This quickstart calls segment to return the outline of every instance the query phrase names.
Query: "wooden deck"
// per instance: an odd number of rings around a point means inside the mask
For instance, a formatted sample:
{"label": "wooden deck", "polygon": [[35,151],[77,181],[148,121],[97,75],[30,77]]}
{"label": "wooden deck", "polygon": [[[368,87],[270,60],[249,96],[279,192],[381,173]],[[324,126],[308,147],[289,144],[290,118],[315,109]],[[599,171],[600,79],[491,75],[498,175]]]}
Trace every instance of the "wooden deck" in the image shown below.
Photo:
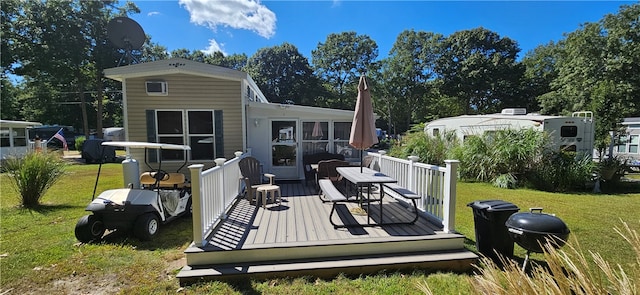
{"label": "wooden deck", "polygon": [[[318,198],[316,189],[301,182],[279,182],[283,195],[281,204],[268,203],[265,209],[240,197],[228,213],[227,218],[218,224],[207,243],[202,247],[191,246],[186,250],[187,264],[177,276],[183,284],[203,279],[233,279],[247,277],[297,276],[302,275],[332,276],[341,273],[368,273],[386,269],[396,269],[420,267],[459,271],[469,270],[478,256],[464,248],[464,235],[441,232],[439,227],[422,217],[413,225],[391,225],[367,227],[359,226],[335,229],[328,220],[332,205],[329,201],[324,203]],[[413,209],[403,203],[386,196],[383,205],[383,222],[413,220]],[[342,224],[367,223],[367,215],[354,214],[349,211],[360,206],[356,202],[337,205],[337,212],[333,217],[335,223]],[[371,222],[380,222],[379,203],[371,203]]]}

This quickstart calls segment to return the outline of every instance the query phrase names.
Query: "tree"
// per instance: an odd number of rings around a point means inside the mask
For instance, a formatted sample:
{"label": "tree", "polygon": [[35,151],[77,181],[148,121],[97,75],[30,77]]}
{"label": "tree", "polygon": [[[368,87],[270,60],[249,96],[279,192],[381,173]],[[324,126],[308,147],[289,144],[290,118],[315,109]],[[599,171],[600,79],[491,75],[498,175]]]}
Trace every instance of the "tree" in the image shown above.
{"label": "tree", "polygon": [[618,14],[609,14],[597,23],[585,23],[579,29],[567,35],[561,44],[559,59],[556,65],[558,74],[551,84],[554,94],[539,97],[544,110],[557,110],[564,113],[582,110],[593,110],[596,121],[596,147],[602,151],[611,143],[608,131],[616,130],[623,118],[640,114],[640,74],[640,52],[637,45],[640,41],[640,25],[637,20],[640,16],[640,3],[629,6],[622,6]]}
{"label": "tree", "polygon": [[203,63],[205,62],[206,54],[199,50],[190,51],[187,49],[177,49],[172,51],[170,55],[171,55],[172,58],[182,58],[198,62]]}
{"label": "tree", "polygon": [[216,51],[215,53],[209,54],[205,57],[205,63],[216,65],[236,70],[242,71],[246,65],[248,59],[247,55],[243,53],[241,54],[233,54],[226,57],[221,51]]}
{"label": "tree", "polygon": [[16,47],[18,37],[16,24],[16,20],[19,14],[20,4],[18,0],[8,0],[3,2],[0,11],[0,27],[1,31],[0,42],[0,66],[2,69],[2,73],[1,71],[3,82],[6,78],[6,74],[10,74],[13,73],[13,68],[18,59],[17,54],[19,52],[17,46]]}
{"label": "tree", "polygon": [[[105,98],[103,91],[103,68],[116,66],[115,48],[108,42],[106,34],[107,23],[116,15],[125,15],[129,12],[140,12],[131,2],[117,8],[114,1],[28,1],[18,3],[17,12],[12,19],[13,23],[11,27],[15,60],[13,69],[15,74],[22,76],[25,93],[38,96],[25,96],[32,108],[25,111],[31,114],[37,114],[36,120],[46,123],[57,123],[67,125],[81,126],[87,136],[90,122],[101,132],[102,108]],[[82,120],[77,122],[78,105],[82,115]],[[95,120],[90,121],[89,112],[95,112]],[[86,109],[90,102],[92,107],[90,111]]]}
{"label": "tree", "polygon": [[399,34],[383,66],[383,77],[385,84],[382,88],[387,92],[381,97],[384,97],[387,110],[382,112],[390,116],[395,116],[399,118],[390,120],[402,132],[407,131],[412,123],[421,121],[435,110],[428,108],[433,104],[428,100],[435,99],[430,94],[433,85],[429,82],[435,78],[434,67],[439,54],[439,45],[443,39],[442,35],[429,32],[407,30]]}
{"label": "tree", "polygon": [[[548,44],[538,46],[532,51],[526,54],[522,61],[525,69],[522,86],[522,94],[528,104],[520,106],[525,107],[530,111],[540,111],[540,106],[537,101],[537,97],[544,96],[551,102],[553,97],[558,97],[556,92],[552,89],[551,84],[558,76],[557,64],[560,57],[560,50],[561,46],[558,43],[550,42]],[[545,109],[551,113],[558,113],[559,110],[555,109],[548,105]]]}
{"label": "tree", "polygon": [[368,72],[374,72],[378,69],[375,60],[378,55],[378,46],[368,35],[357,35],[356,32],[344,32],[339,34],[330,34],[324,43],[319,43],[317,49],[312,50],[312,63],[316,74],[323,84],[335,99],[329,103],[331,107],[346,109],[353,109],[360,75],[364,75]]}
{"label": "tree", "polygon": [[517,89],[520,83],[524,68],[515,61],[520,50],[516,42],[508,38],[502,38],[495,33],[481,27],[471,30],[458,31],[452,34],[443,41],[441,54],[436,63],[436,71],[443,84],[441,89],[444,94],[457,98],[465,114],[476,113],[486,113],[495,112],[506,106],[514,106],[519,103]]}
{"label": "tree", "polygon": [[19,89],[14,85],[7,79],[3,77],[0,81],[1,82],[0,105],[0,118],[8,120],[20,120],[21,118],[20,111],[21,107],[18,100]]}
{"label": "tree", "polygon": [[272,102],[276,102],[283,103],[291,101],[297,104],[312,104],[311,96],[312,90],[317,86],[307,59],[301,55],[296,47],[289,43],[283,43],[283,45],[259,49],[253,56],[248,59],[247,64],[244,69],[253,79],[267,98]]}
{"label": "tree", "polygon": [[167,59],[169,58],[169,54],[167,52],[167,48],[157,43],[151,41],[151,37],[147,35],[147,42],[143,46],[140,51],[141,51],[141,55],[139,61],[140,63],[149,62]]}

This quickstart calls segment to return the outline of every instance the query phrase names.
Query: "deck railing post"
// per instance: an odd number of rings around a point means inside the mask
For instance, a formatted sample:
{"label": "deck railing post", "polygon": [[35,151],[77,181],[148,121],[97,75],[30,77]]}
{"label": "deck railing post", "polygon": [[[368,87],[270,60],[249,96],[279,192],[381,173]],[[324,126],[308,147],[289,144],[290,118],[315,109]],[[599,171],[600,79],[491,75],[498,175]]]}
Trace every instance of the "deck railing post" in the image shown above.
{"label": "deck railing post", "polygon": [[201,189],[203,164],[193,164],[188,167],[190,171],[192,199],[192,215],[193,237],[193,241],[195,245],[199,247],[203,246],[206,242],[203,236],[202,210]]}
{"label": "deck railing post", "polygon": [[217,167],[220,167],[221,171],[220,170],[219,189],[219,194],[214,194],[218,196],[219,200],[219,205],[218,210],[220,220],[221,219],[226,219],[227,217],[225,213],[225,180],[224,173],[225,169],[224,164],[226,162],[226,158],[217,158],[213,161],[215,162]]}
{"label": "deck railing post", "polygon": [[443,230],[448,233],[455,232],[455,220],[456,198],[457,172],[457,167],[459,164],[459,160],[445,160],[446,165],[444,194],[443,207]]}
{"label": "deck railing post", "polygon": [[380,171],[385,171],[382,168],[383,164],[382,166],[382,158],[386,153],[387,152],[383,150],[379,150],[381,151],[378,151],[378,164]]}
{"label": "deck railing post", "polygon": [[[238,180],[238,188],[237,186],[238,195],[239,197],[242,190],[242,186],[243,184],[242,177],[239,177]],[[241,158],[244,153],[241,151],[235,151],[234,154],[236,158]]]}
{"label": "deck railing post", "polygon": [[417,184],[416,186],[417,182],[415,178],[414,171],[414,167],[415,163],[419,160],[419,156],[408,156],[409,161],[410,161],[409,165],[408,178],[408,185],[407,189],[408,189],[412,191],[416,191]]}

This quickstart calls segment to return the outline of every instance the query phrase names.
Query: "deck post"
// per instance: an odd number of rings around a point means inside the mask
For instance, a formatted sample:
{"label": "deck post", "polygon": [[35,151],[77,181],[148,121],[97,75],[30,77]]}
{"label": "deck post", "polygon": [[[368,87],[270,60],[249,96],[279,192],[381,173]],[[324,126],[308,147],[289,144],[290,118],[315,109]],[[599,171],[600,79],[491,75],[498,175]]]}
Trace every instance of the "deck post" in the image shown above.
{"label": "deck post", "polygon": [[227,217],[225,213],[225,190],[224,163],[226,162],[226,158],[217,158],[213,161],[216,163],[216,167],[220,167],[221,171],[220,176],[220,178],[218,182],[220,185],[220,189],[219,187],[220,194],[217,196],[220,196],[218,211],[219,209],[219,219],[226,219]]}
{"label": "deck post", "polygon": [[[242,186],[244,182],[243,183],[242,179],[241,177],[238,181],[238,189],[237,187],[239,197],[242,192]],[[242,157],[244,153],[241,151],[235,151],[234,154],[236,158],[240,158]]]}
{"label": "deck post", "polygon": [[202,213],[201,190],[202,171],[204,166],[203,164],[195,164],[188,166],[190,171],[191,179],[191,188],[192,196],[191,194],[192,204],[192,217],[193,237],[193,241],[196,246],[199,247],[203,246],[206,242],[203,236]]}
{"label": "deck post", "polygon": [[455,232],[455,220],[456,198],[457,172],[457,167],[459,164],[459,160],[445,160],[446,166],[444,189],[443,212],[443,231],[450,233]]}
{"label": "deck post", "polygon": [[378,165],[379,171],[383,171],[382,166],[382,158],[386,153],[387,152],[383,150],[379,150],[381,151],[378,151]]}
{"label": "deck post", "polygon": [[419,160],[419,156],[408,156],[409,161],[410,161],[409,165],[408,178],[408,185],[407,189],[411,191],[416,191],[416,186],[417,188],[416,182],[417,182],[415,178],[414,171],[414,167],[415,163]]}

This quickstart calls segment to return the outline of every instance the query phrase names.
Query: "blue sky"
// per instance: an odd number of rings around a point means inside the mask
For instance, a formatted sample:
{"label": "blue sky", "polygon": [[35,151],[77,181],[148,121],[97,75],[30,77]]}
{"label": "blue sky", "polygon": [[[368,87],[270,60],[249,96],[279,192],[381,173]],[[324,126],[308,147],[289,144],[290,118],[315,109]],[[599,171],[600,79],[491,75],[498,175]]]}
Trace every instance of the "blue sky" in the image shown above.
{"label": "blue sky", "polygon": [[311,52],[320,43],[324,43],[328,34],[354,31],[359,35],[369,35],[379,46],[379,58],[385,58],[399,33],[405,30],[423,31],[440,33],[446,36],[457,31],[483,27],[516,41],[521,49],[520,57],[537,46],[562,39],[563,34],[573,32],[586,22],[597,22],[607,14],[616,14],[622,4],[632,4],[636,1],[344,1],[264,1],[258,2],[251,0],[167,0],[161,1],[134,1],[141,10],[140,14],[130,16],[142,26],[146,34],[152,36],[152,41],[164,46],[170,51],[181,48],[206,51],[219,50],[225,54],[244,53],[251,57],[259,48],[276,46],[287,42],[296,46],[303,55],[311,60]]}

